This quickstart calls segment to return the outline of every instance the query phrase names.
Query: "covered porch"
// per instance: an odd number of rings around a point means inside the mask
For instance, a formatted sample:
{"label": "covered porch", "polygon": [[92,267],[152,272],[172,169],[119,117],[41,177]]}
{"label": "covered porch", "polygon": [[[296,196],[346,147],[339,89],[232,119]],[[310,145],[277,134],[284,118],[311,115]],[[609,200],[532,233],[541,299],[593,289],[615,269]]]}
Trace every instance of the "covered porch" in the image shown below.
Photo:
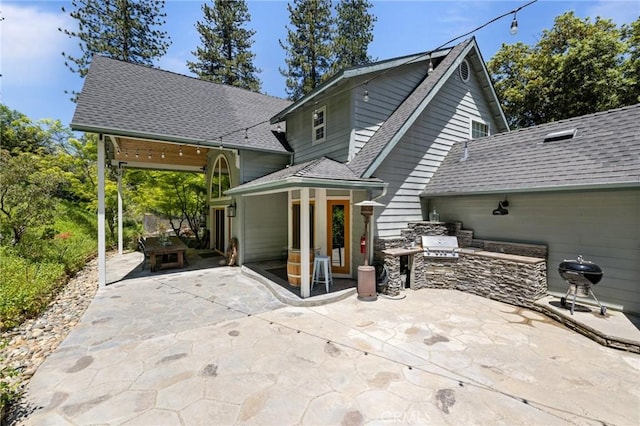
{"label": "covered porch", "polygon": [[[319,256],[328,258],[334,288],[354,288],[358,266],[364,263],[365,257],[372,262],[373,250],[369,243],[367,253],[361,252],[361,239],[365,237],[364,220],[355,204],[385,195],[386,184],[377,179],[359,179],[345,165],[326,158],[321,158],[287,168],[231,189],[225,193],[232,197],[237,205],[237,215],[240,263],[270,275],[277,282],[286,282],[292,291],[304,298],[313,296],[319,288],[312,289],[312,277],[315,259]],[[375,230],[371,226],[367,240],[372,241]]]}

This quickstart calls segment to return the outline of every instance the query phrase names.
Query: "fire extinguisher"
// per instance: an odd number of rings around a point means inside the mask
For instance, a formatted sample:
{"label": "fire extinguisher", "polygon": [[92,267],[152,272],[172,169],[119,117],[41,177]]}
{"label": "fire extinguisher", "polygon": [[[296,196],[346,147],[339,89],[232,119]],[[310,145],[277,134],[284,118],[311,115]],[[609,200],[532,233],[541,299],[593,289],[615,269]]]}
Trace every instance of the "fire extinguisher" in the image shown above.
{"label": "fire extinguisher", "polygon": [[366,237],[367,236],[363,235],[360,240],[360,252],[361,254],[365,254],[366,252]]}

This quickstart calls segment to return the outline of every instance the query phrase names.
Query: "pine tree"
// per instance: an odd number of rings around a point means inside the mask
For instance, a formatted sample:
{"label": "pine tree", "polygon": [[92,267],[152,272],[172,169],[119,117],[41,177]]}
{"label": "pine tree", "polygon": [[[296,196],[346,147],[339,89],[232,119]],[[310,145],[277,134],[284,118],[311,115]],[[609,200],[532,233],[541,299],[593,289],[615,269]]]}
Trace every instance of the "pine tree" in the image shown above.
{"label": "pine tree", "polygon": [[333,73],[349,67],[366,64],[375,61],[372,57],[368,55],[368,46],[373,40],[373,31],[374,23],[378,19],[367,11],[373,6],[368,0],[342,0],[336,5],[337,17],[337,31],[333,42],[334,46],[335,61],[332,67]]}
{"label": "pine tree", "polygon": [[[153,60],[164,55],[170,44],[170,38],[166,32],[160,29],[165,23],[164,0],[70,0],[74,10],[69,13],[71,17],[78,21],[78,31],[73,31],[59,28],[60,31],[73,38],[78,38],[82,56],[78,57],[62,52],[66,66],[73,72],[85,77],[94,54],[99,54],[133,63],[149,65],[153,65]],[[66,12],[63,6],[62,11]]]}
{"label": "pine tree", "polygon": [[287,27],[287,34],[286,43],[279,39],[280,46],[286,51],[285,61],[288,69],[280,69],[281,74],[286,77],[286,89],[289,99],[294,100],[298,99],[311,91],[319,84],[328,77],[327,73],[330,69],[333,58],[332,49],[332,35],[333,19],[331,15],[331,0],[294,0],[293,6],[290,2],[287,6],[293,28]]}
{"label": "pine tree", "polygon": [[261,91],[261,80],[255,75],[261,71],[252,63],[255,56],[249,49],[253,43],[251,39],[256,31],[243,28],[244,24],[250,21],[250,16],[245,0],[212,0],[213,5],[203,4],[202,8],[204,21],[198,21],[196,25],[202,45],[192,52],[197,59],[195,62],[187,61],[188,69],[202,79],[209,80],[219,83],[240,87],[254,91]]}

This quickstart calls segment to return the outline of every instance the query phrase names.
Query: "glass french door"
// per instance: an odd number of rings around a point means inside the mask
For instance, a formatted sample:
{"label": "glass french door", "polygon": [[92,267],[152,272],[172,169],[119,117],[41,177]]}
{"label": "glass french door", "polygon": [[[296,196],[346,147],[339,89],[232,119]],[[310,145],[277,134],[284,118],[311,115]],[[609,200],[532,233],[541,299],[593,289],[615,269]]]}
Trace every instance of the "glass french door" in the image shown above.
{"label": "glass french door", "polygon": [[213,238],[213,250],[221,253],[225,253],[225,247],[227,238],[225,230],[225,208],[213,208],[213,228],[214,233]]}
{"label": "glass french door", "polygon": [[350,272],[350,209],[349,200],[327,200],[327,238],[328,254],[331,258],[331,263],[332,273],[349,274]]}

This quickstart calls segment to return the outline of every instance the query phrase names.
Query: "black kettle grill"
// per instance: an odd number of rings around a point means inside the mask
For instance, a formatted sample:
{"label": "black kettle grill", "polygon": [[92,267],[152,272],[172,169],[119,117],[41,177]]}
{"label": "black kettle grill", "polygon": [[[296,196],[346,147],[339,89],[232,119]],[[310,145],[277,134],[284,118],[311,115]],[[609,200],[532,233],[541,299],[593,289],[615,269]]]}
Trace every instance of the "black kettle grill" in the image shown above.
{"label": "black kettle grill", "polygon": [[570,309],[572,316],[574,312],[576,296],[583,297],[587,297],[590,295],[594,298],[600,307],[600,312],[603,317],[606,313],[606,307],[603,306],[596,297],[591,287],[597,284],[603,278],[603,271],[598,265],[592,262],[583,260],[580,254],[576,260],[564,260],[558,267],[558,271],[562,278],[570,285],[565,296],[561,298],[561,305],[566,306],[567,296],[574,295]]}

